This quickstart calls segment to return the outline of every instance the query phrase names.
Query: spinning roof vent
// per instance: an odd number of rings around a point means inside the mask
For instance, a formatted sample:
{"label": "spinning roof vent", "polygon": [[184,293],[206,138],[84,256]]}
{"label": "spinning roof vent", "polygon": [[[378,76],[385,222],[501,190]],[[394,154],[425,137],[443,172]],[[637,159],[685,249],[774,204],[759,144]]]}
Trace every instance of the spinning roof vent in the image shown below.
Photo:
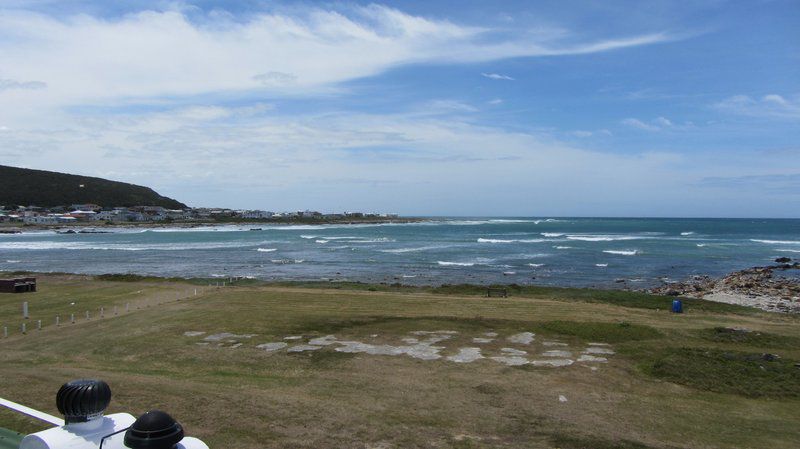
{"label": "spinning roof vent", "polygon": [[64,384],[59,390],[57,394],[56,400],[58,411],[65,416],[65,424],[82,423],[101,417],[103,413],[109,405],[111,398],[111,390],[107,383],[101,380],[86,379],[72,381]]}
{"label": "spinning roof vent", "polygon": [[125,446],[132,449],[172,449],[184,438],[184,432],[182,426],[168,414],[162,411],[156,410],[152,410],[140,416],[125,433],[124,442]]}

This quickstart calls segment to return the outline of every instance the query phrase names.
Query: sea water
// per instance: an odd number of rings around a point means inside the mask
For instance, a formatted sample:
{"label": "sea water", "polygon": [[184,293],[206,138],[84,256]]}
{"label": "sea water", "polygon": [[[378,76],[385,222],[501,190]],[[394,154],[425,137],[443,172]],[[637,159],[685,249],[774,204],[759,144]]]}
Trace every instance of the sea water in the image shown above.
{"label": "sea water", "polygon": [[340,280],[410,284],[499,283],[605,287],[618,285],[622,279],[631,287],[644,287],[704,274],[718,276],[747,267],[771,264],[777,256],[800,260],[800,220],[742,219],[621,219],[599,218],[433,218],[419,223],[346,225],[230,225],[207,227],[101,228],[109,233],[87,234],[60,234],[53,231],[33,231],[20,234],[0,234],[0,271],[70,272],[92,274],[115,273],[187,277],[220,277],[241,276],[269,280]]}

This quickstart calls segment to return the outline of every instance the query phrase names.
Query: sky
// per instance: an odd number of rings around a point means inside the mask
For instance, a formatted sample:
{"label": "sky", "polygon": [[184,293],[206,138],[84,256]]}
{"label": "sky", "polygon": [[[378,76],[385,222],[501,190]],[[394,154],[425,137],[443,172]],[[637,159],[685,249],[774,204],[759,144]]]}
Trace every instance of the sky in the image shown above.
{"label": "sky", "polygon": [[794,1],[471,1],[315,2],[285,1],[4,0],[0,2],[0,164],[94,176],[145,185],[190,205],[270,210],[371,211],[409,215],[498,216],[800,217],[800,2]]}

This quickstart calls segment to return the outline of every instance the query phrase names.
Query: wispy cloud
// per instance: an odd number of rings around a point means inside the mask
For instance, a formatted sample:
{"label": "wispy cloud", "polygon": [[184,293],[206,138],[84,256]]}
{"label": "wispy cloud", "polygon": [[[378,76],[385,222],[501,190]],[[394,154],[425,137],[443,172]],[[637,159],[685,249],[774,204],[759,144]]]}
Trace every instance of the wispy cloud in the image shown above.
{"label": "wispy cloud", "polygon": [[795,120],[800,119],[800,94],[793,98],[789,98],[776,94],[769,94],[758,98],[751,97],[746,95],[738,95],[727,98],[713,105],[717,109],[725,112],[753,117],[785,119]]}
{"label": "wispy cloud", "polygon": [[646,123],[638,119],[634,118],[626,118],[621,121],[622,124],[631,127],[647,131],[659,131],[661,128],[655,125]]}
{"label": "wispy cloud", "polygon": [[650,131],[653,132],[668,129],[680,129],[691,125],[687,123],[685,126],[678,126],[666,117],[661,116],[647,122],[634,118],[627,118],[621,121],[622,124],[631,127],[646,131]]}
{"label": "wispy cloud", "polygon": [[[235,17],[219,13],[185,13],[178,8],[164,11],[147,10],[110,18],[97,17],[86,14],[56,17],[30,11],[0,10],[0,28],[4,31],[0,43],[6,89],[47,85],[47,95],[33,95],[2,102],[17,113],[27,104],[33,112],[49,105],[61,106],[124,99],[177,97],[207,94],[255,91],[275,95],[299,95],[331,88],[347,81],[372,76],[402,65],[425,63],[468,63],[494,61],[507,58],[583,54],[652,44],[673,39],[667,34],[652,34],[612,40],[597,39],[576,43],[578,33],[565,32],[536,34],[532,37],[498,33],[496,29],[461,24],[409,14],[386,6],[372,6],[335,9],[313,7],[296,14],[287,12],[261,13]],[[510,75],[485,73],[490,79],[511,80]],[[31,84],[11,81],[30,77],[40,80]]]}
{"label": "wispy cloud", "polygon": [[482,73],[481,75],[484,77],[495,80],[515,80],[515,78],[506,75],[495,73]]}
{"label": "wispy cloud", "polygon": [[47,87],[46,83],[39,81],[19,81],[11,79],[0,79],[0,91],[9,90],[19,89],[28,90],[34,90],[43,89]]}

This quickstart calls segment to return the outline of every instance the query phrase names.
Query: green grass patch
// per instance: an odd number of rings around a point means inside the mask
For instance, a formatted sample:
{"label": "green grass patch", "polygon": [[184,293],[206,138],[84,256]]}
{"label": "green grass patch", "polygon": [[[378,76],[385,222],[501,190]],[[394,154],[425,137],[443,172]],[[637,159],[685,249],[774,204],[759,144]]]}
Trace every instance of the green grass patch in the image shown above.
{"label": "green grass patch", "polygon": [[781,335],[764,332],[724,327],[716,327],[714,328],[702,329],[697,332],[698,336],[705,340],[714,342],[738,344],[763,348],[776,348],[795,349],[800,347],[800,338]]}
{"label": "green grass patch", "polygon": [[593,322],[555,321],[550,321],[538,325],[539,328],[547,332],[577,337],[585,340],[612,343],[653,339],[662,338],[663,334],[654,328],[648,326],[628,323],[626,322],[615,323]]}
{"label": "green grass patch", "polygon": [[793,398],[800,397],[800,368],[795,366],[795,361],[771,357],[760,353],[750,353],[698,348],[669,348],[653,353],[650,360],[640,365],[645,373],[657,378],[701,390],[740,395],[746,397]]}
{"label": "green grass patch", "polygon": [[559,449],[653,449],[653,447],[636,442],[627,440],[623,440],[613,441],[599,438],[561,434],[557,434],[550,437],[551,442]]}

